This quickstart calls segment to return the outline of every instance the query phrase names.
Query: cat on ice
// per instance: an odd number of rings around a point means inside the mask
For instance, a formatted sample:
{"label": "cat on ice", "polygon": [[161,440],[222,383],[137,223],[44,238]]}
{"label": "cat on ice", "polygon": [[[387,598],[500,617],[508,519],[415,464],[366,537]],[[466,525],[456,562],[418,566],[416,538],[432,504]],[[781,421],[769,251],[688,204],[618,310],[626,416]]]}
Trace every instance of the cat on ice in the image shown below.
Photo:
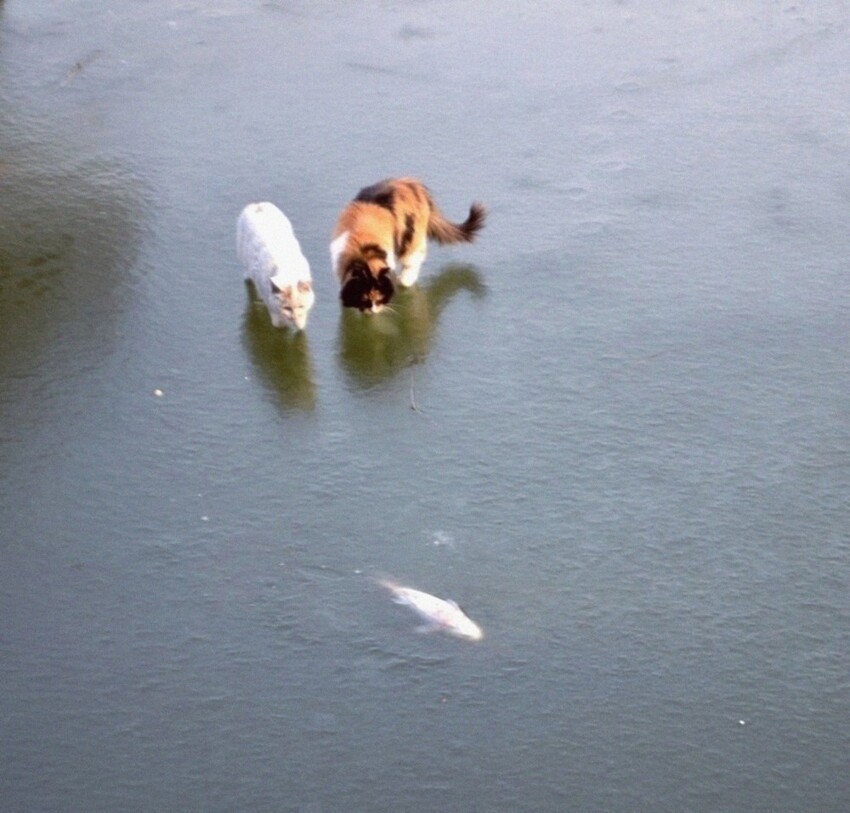
{"label": "cat on ice", "polygon": [[306,327],[309,312],[315,301],[309,264],[302,252],[290,221],[278,207],[268,201],[248,204],[240,214],[237,223],[237,254],[243,268],[245,279],[251,283],[267,308],[273,325],[277,328],[287,327],[300,332]]}

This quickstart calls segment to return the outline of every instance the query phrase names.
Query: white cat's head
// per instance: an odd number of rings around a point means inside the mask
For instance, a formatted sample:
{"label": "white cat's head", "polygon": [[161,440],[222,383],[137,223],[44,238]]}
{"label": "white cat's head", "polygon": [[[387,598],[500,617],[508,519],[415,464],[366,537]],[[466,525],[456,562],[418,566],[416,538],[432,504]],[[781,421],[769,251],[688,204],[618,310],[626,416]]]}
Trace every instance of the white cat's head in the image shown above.
{"label": "white cat's head", "polygon": [[277,327],[287,326],[297,330],[302,330],[306,326],[309,310],[313,306],[315,298],[311,282],[307,280],[299,280],[295,285],[278,277],[270,277],[271,297],[275,304],[275,308],[271,315],[273,324]]}

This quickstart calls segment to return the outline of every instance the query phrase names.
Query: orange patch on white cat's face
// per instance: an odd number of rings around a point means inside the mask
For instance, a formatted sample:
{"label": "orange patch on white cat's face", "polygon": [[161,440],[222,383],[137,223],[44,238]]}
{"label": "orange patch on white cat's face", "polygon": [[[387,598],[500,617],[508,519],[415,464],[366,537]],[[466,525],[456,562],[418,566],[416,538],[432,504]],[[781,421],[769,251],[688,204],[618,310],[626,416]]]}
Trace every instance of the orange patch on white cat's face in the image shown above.
{"label": "orange patch on white cat's face", "polygon": [[314,295],[311,283],[303,280],[299,281],[296,286],[286,285],[279,287],[272,278],[270,281],[272,293],[278,302],[280,320],[288,326],[297,330],[305,329],[309,311],[314,302]]}

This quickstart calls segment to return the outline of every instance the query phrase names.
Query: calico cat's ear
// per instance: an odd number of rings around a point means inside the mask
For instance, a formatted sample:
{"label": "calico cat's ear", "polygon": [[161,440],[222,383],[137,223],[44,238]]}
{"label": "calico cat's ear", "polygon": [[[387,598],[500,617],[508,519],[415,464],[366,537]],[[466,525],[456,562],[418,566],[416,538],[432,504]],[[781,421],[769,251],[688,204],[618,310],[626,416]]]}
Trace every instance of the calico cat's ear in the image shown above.
{"label": "calico cat's ear", "polygon": [[310,281],[304,280],[299,280],[297,284],[298,291],[302,293],[307,293],[312,291],[312,286]]}
{"label": "calico cat's ear", "polygon": [[381,304],[387,304],[392,298],[395,291],[395,285],[391,273],[391,269],[387,268],[381,269],[375,282],[375,287],[379,292],[382,299]]}

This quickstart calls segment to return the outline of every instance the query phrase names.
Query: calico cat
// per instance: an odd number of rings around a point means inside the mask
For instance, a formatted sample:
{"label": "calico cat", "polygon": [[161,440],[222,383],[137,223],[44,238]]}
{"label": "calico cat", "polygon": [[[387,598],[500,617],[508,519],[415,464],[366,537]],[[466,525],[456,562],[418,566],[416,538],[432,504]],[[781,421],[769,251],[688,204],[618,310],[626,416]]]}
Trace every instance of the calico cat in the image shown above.
{"label": "calico cat", "polygon": [[471,242],[484,224],[486,209],[477,201],[471,205],[467,219],[461,224],[450,223],[435,205],[428,189],[418,180],[411,178],[386,179],[361,190],[353,201],[341,212],[330,247],[332,263],[341,285],[340,297],[343,305],[372,313],[377,312],[390,301],[394,293],[396,280],[405,287],[415,284],[426,255],[426,240],[430,238],[442,244]]}
{"label": "calico cat", "polygon": [[301,250],[288,218],[272,202],[251,203],[242,210],[237,222],[237,254],[243,266],[246,280],[250,280],[265,303],[274,326],[302,330],[306,325],[309,311],[315,302],[309,265]]}

